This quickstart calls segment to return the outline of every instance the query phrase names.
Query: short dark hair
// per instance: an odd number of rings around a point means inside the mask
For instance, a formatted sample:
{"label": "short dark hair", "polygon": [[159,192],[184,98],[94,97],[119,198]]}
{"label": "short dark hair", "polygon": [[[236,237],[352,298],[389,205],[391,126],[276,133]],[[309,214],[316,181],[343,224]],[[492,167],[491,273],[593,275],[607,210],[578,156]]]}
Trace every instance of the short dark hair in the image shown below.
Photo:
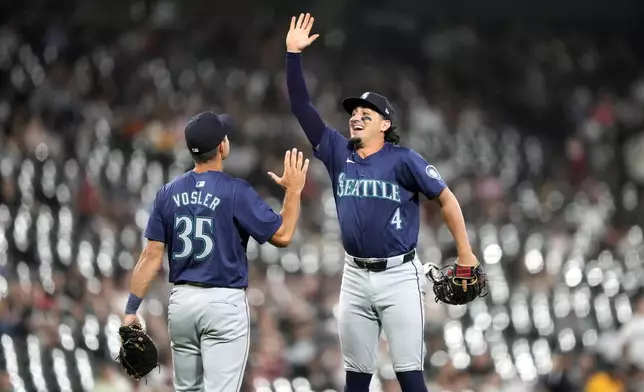
{"label": "short dark hair", "polygon": [[207,162],[211,160],[216,157],[218,153],[218,149],[216,148],[212,150],[204,153],[198,154],[191,154],[194,161],[198,164],[202,164]]}
{"label": "short dark hair", "polygon": [[396,130],[396,126],[392,124],[386,132],[385,130],[384,136],[384,140],[395,145],[398,145],[400,141],[400,136],[398,132]]}

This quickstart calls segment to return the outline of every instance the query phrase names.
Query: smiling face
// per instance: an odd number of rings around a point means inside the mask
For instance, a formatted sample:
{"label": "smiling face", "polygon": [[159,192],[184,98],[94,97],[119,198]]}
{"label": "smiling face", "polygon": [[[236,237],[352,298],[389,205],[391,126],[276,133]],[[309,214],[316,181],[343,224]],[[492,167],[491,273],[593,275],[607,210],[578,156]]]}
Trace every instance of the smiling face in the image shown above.
{"label": "smiling face", "polygon": [[379,113],[372,109],[364,107],[357,107],[352,111],[352,115],[349,121],[349,125],[351,138],[351,142],[359,148],[370,145],[375,142],[384,142],[384,134],[391,125],[391,121],[385,119]]}

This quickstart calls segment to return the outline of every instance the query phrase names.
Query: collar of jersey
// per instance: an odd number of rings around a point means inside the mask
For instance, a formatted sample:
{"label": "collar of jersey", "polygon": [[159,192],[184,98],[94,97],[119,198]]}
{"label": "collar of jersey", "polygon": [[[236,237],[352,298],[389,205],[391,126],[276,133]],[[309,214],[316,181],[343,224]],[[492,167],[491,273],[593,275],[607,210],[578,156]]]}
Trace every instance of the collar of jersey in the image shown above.
{"label": "collar of jersey", "polygon": [[364,158],[363,158],[359,155],[355,149],[352,152],[352,158],[357,162],[363,163],[367,163],[368,161],[374,157],[379,155],[384,152],[388,150],[389,148],[390,143],[385,142],[385,143],[382,148],[373,154],[370,155]]}

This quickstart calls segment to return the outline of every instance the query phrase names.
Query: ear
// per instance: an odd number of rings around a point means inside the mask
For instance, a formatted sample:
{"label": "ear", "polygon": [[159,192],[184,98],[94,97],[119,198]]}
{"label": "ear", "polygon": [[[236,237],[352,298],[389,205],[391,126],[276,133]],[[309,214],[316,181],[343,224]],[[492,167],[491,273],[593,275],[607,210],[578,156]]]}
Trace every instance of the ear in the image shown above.
{"label": "ear", "polygon": [[223,156],[224,151],[225,153],[226,145],[228,142],[227,135],[222,141],[218,147],[218,152],[220,156]]}
{"label": "ear", "polygon": [[384,120],[381,124],[381,132],[386,132],[391,126],[391,121],[389,120]]}

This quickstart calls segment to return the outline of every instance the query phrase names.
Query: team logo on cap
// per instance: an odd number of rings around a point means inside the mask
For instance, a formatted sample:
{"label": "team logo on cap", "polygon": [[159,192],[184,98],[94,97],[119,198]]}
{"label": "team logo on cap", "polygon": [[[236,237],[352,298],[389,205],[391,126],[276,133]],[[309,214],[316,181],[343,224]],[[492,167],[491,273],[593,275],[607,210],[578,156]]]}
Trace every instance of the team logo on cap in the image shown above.
{"label": "team logo on cap", "polygon": [[428,176],[437,180],[442,180],[442,179],[438,171],[434,166],[430,165],[428,165],[425,170]]}

